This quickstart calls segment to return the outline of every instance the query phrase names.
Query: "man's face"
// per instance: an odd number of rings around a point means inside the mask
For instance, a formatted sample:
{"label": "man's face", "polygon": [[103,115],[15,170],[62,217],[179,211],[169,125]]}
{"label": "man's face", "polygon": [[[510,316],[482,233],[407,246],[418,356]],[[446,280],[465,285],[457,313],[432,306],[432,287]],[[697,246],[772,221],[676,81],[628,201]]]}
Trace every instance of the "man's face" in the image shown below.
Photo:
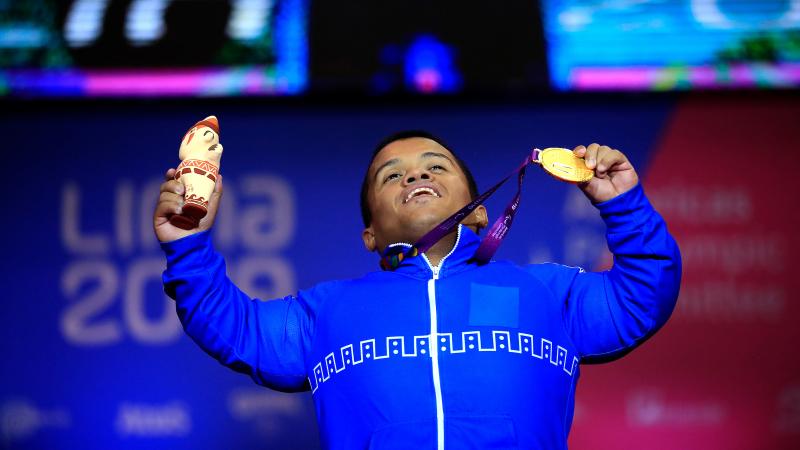
{"label": "man's face", "polygon": [[[381,150],[374,159],[368,171],[368,190],[367,197],[372,217],[371,224],[361,233],[368,251],[383,250],[387,245],[398,242],[413,243],[441,222],[471,201],[471,197],[466,177],[457,164],[451,152],[434,141],[426,138],[416,137],[392,142]],[[485,211],[482,207],[461,223],[470,225],[485,226]]]}
{"label": "man's face", "polygon": [[181,143],[179,151],[179,159],[185,159],[191,155],[191,157],[216,160],[219,161],[221,155],[222,149],[219,145],[219,135],[207,126],[196,126],[189,130],[185,135]]}

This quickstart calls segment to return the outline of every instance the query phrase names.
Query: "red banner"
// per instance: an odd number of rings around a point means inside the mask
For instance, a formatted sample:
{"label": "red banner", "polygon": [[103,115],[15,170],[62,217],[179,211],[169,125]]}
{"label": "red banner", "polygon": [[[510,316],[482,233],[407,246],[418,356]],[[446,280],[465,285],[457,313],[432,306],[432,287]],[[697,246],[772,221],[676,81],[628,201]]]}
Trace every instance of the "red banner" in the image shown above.
{"label": "red banner", "polygon": [[577,396],[576,416],[570,441],[571,448],[660,449],[800,449],[800,358],[795,347],[800,341],[799,275],[793,273],[791,257],[800,254],[800,240],[792,230],[800,224],[797,195],[800,184],[794,168],[800,164],[800,102],[775,99],[690,98],[679,105],[666,127],[658,150],[643,175],[646,192],[665,218],[682,251],[684,268],[680,299],[671,320],[653,339],[620,361],[605,366],[584,366]]}

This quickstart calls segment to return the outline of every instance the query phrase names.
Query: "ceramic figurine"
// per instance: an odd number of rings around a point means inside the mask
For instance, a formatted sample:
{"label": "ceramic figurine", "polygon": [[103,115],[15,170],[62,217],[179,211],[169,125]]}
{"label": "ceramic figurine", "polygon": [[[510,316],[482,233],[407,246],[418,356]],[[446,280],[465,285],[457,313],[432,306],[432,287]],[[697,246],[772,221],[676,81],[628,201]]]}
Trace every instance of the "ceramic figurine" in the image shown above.
{"label": "ceramic figurine", "polygon": [[185,201],[181,214],[172,216],[169,222],[178,227],[186,230],[197,228],[201,219],[207,214],[209,199],[214,189],[219,170],[223,148],[219,141],[219,125],[216,116],[208,116],[189,129],[182,139],[179,151],[179,157],[182,161],[178,167],[174,177],[184,185],[185,189],[184,197]]}

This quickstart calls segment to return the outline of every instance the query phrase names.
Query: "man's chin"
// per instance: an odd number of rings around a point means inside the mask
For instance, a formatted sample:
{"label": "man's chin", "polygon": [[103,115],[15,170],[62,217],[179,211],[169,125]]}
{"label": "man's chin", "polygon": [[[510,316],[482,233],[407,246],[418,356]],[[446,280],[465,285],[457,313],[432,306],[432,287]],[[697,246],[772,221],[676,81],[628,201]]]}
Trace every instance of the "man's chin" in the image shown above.
{"label": "man's chin", "polygon": [[448,217],[432,211],[415,211],[415,212],[402,220],[404,228],[415,235],[420,235],[416,238],[418,239],[438,225]]}

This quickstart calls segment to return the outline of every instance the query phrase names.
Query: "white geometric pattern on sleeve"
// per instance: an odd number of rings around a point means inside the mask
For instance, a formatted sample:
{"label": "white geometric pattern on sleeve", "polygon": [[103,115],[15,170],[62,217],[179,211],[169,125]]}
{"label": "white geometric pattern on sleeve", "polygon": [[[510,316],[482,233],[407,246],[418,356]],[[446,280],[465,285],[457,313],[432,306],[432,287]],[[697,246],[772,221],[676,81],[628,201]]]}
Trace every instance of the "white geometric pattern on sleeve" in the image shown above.
{"label": "white geometric pattern on sleeve", "polygon": [[[503,330],[490,331],[466,331],[459,333],[453,339],[453,333],[438,333],[436,344],[439,348],[440,357],[449,354],[456,354],[479,352],[504,352],[526,356],[544,361],[549,361],[551,365],[561,369],[569,376],[573,376],[580,359],[576,355],[570,359],[567,349],[544,338],[534,339],[533,334]],[[313,393],[323,384],[329,381],[332,377],[348,368],[373,360],[393,358],[430,357],[430,344],[428,335],[420,335],[407,340],[405,336],[389,336],[376,343],[376,339],[361,340],[357,345],[349,344],[325,356],[324,360],[316,364],[311,375],[308,379]]]}

